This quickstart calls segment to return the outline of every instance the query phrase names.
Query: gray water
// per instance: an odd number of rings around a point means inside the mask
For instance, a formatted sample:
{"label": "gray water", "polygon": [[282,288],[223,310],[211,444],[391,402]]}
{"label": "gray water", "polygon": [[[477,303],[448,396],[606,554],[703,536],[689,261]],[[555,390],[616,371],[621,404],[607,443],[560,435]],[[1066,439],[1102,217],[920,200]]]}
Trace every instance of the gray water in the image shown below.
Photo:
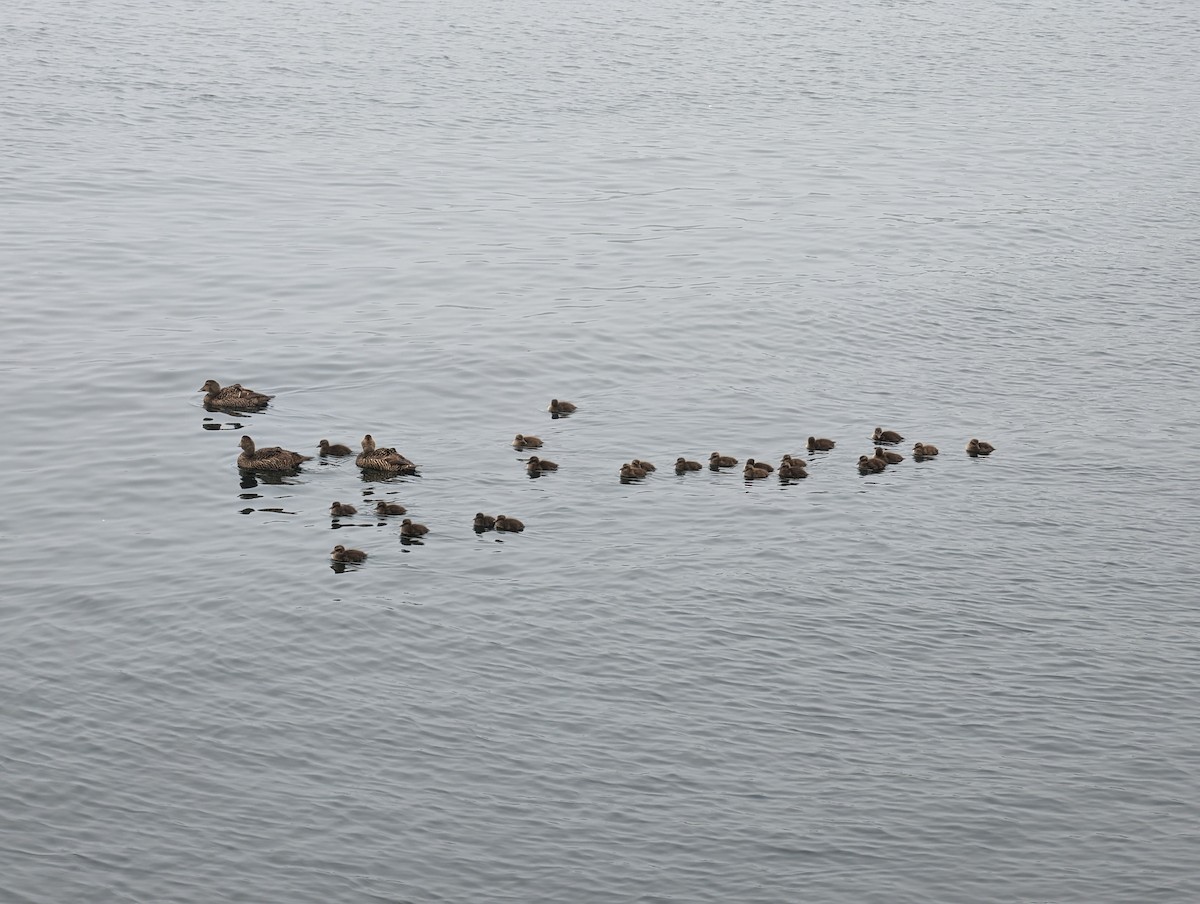
{"label": "gray water", "polygon": [[[1199,512],[1190,462],[1198,441],[1199,9],[1189,0],[1020,2],[606,3],[157,2],[16,2],[0,21],[0,353],[4,426],[0,547],[0,901],[9,902],[1093,902],[1200,901]],[[312,462],[281,482],[243,480],[235,466],[239,436],[314,454],[319,438],[355,445],[366,431],[420,463],[421,476],[365,482],[352,461]],[[676,457],[800,455],[810,433],[839,440],[795,485],[668,468]],[[941,446],[939,458],[862,478],[853,466],[877,425]],[[401,545],[397,525],[362,515],[331,524],[329,502],[399,501],[432,530],[423,544]],[[243,417],[205,412],[197,388],[210,377],[277,395],[269,410]],[[560,472],[530,481],[509,442],[517,431],[541,434]],[[472,533],[476,510],[523,518],[521,536]],[[335,573],[328,552],[338,541],[369,551],[367,562]],[[660,465],[644,483],[621,485],[616,469],[634,457]],[[555,395],[581,407],[567,420],[544,412]],[[972,435],[998,446],[989,459],[962,453]]]}

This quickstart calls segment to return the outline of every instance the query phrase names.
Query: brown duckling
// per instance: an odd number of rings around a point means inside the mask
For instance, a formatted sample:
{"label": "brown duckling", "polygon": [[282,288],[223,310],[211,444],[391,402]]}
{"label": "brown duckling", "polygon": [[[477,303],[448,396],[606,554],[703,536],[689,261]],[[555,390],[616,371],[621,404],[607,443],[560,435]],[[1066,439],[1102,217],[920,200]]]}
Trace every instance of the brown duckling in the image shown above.
{"label": "brown duckling", "polygon": [[539,458],[538,456],[530,456],[527,460],[527,466],[530,470],[543,471],[556,471],[559,467],[557,463]]}
{"label": "brown duckling", "polygon": [[913,448],[913,455],[916,460],[933,457],[938,455],[939,451],[937,447],[931,444],[916,442]]}
{"label": "brown duckling", "polygon": [[901,463],[905,459],[902,454],[890,451],[877,446],[875,449],[875,457],[884,459],[889,464]]}
{"label": "brown duckling", "polygon": [[620,473],[620,478],[624,480],[641,479],[646,477],[647,472],[642,468],[636,466],[631,463],[626,463],[621,466]]}
{"label": "brown duckling", "polygon": [[655,465],[647,461],[634,459],[631,463],[634,467],[638,467],[647,472],[652,472],[657,470]]}
{"label": "brown duckling", "polygon": [[807,449],[809,452],[818,451],[827,451],[833,449],[836,444],[834,440],[826,438],[819,438],[810,436],[807,441]]}
{"label": "brown duckling", "polygon": [[738,459],[728,456],[721,456],[718,452],[714,452],[710,455],[709,464],[710,469],[715,470],[724,467],[735,467],[738,463]]}
{"label": "brown duckling", "polygon": [[972,438],[969,442],[966,448],[967,453],[973,457],[980,455],[989,455],[995,450],[992,444]]}
{"label": "brown duckling", "polygon": [[352,548],[348,549],[339,543],[333,549],[331,553],[331,557],[334,562],[343,563],[358,563],[364,561],[367,557],[367,553],[361,550]]}
{"label": "brown duckling", "polygon": [[880,427],[876,427],[872,439],[877,444],[895,444],[903,441],[903,437],[897,432],[890,430],[884,430]]}
{"label": "brown duckling", "polygon": [[554,415],[560,415],[573,413],[577,410],[577,406],[573,403],[568,401],[561,401],[557,399],[552,399],[547,410]]}
{"label": "brown duckling", "polygon": [[678,457],[675,464],[675,470],[677,474],[682,474],[691,471],[696,471],[701,470],[703,466],[699,462],[687,460],[682,457]]}
{"label": "brown duckling", "polygon": [[525,529],[525,525],[520,520],[506,516],[502,514],[496,517],[494,526],[497,531],[520,532]]}
{"label": "brown duckling", "polygon": [[543,446],[543,440],[538,437],[530,435],[517,434],[514,439],[513,444],[514,448],[520,449],[525,448],[539,448]]}
{"label": "brown duckling", "polygon": [[752,458],[748,458],[746,461],[746,467],[761,469],[766,471],[769,473],[773,473],[775,469],[774,466],[764,462],[759,462]]}
{"label": "brown duckling", "polygon": [[401,523],[400,531],[401,537],[411,538],[412,537],[419,537],[429,532],[429,528],[423,524],[412,522],[410,518],[405,518]]}
{"label": "brown duckling", "polygon": [[257,392],[243,387],[239,384],[235,384],[222,388],[216,380],[207,380],[198,392],[205,392],[204,406],[209,409],[219,409],[248,410],[264,408],[274,396]]}
{"label": "brown duckling", "polygon": [[479,512],[474,516],[473,529],[478,532],[494,529],[498,518]]}
{"label": "brown duckling", "polygon": [[380,500],[376,502],[375,511],[378,516],[398,515],[406,514],[406,507],[397,503],[391,503],[384,500]]}
{"label": "brown duckling", "polygon": [[882,459],[872,456],[860,455],[857,465],[861,474],[878,473],[884,470],[886,466],[886,461]]}
{"label": "brown duckling", "polygon": [[331,517],[336,518],[353,515],[357,513],[356,507],[349,504],[343,504],[336,501],[332,503],[330,510]]}
{"label": "brown duckling", "polygon": [[416,468],[415,464],[399,453],[393,448],[377,448],[372,435],[366,434],[361,441],[362,450],[356,458],[356,465],[365,470],[371,470],[390,473],[409,474],[415,473]]}
{"label": "brown duckling", "polygon": [[778,475],[781,480],[792,479],[804,479],[808,477],[808,473],[806,469],[803,465],[797,464],[790,465],[782,464],[778,470]]}
{"label": "brown duckling", "polygon": [[772,473],[761,467],[756,467],[752,459],[748,459],[743,470],[743,475],[745,479],[760,479],[768,477]]}
{"label": "brown duckling", "polygon": [[243,436],[240,442],[242,452],[237,459],[237,466],[244,470],[277,471],[287,471],[295,469],[303,462],[311,459],[311,457],[277,447],[257,449],[252,439],[248,436]]}
{"label": "brown duckling", "polygon": [[343,457],[353,454],[352,449],[346,445],[340,444],[332,444],[326,439],[321,439],[319,445],[319,454],[322,456],[328,456]]}
{"label": "brown duckling", "polygon": [[785,453],[782,457],[781,462],[781,466],[798,466],[803,468],[807,468],[807,461],[803,459],[793,457],[789,454]]}

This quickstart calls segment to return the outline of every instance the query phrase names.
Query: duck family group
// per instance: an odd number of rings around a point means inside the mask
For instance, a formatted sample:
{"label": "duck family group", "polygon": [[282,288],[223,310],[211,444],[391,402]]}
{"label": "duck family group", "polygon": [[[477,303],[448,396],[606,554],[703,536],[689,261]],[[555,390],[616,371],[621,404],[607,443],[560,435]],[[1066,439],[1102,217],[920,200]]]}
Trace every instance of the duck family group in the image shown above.
{"label": "duck family group", "polygon": [[[258,448],[250,436],[241,437],[237,468],[247,472],[292,472],[314,457],[277,447]],[[207,380],[199,391],[205,393],[204,406],[211,411],[252,412],[264,410],[273,397],[235,384],[222,387],[216,380]],[[363,437],[355,461],[364,472],[387,476],[418,474],[418,466],[394,448],[377,446],[369,433]],[[857,469],[862,474],[877,473],[904,460],[905,456],[889,448],[905,441],[898,432],[877,427],[871,436],[874,452],[858,456]],[[808,478],[807,460],[784,453],[778,467],[749,457],[741,467],[746,480],[764,479],[776,473],[780,480],[790,481]],[[520,532],[525,529],[522,521],[502,514],[494,517],[480,512],[473,519],[474,531]],[[657,468],[651,463],[638,458],[621,465],[618,477],[622,483],[641,481]],[[333,563],[358,563],[366,560],[367,552],[338,545],[330,552]],[[530,477],[558,469],[558,464],[533,454],[525,462]],[[406,517],[400,523],[401,540],[422,537],[430,528]],[[351,448],[322,439],[318,447],[319,456],[346,457],[355,454]],[[714,471],[739,467],[739,459],[712,452],[706,466]],[[512,444],[517,450],[540,449],[544,442],[537,436],[517,433]],[[990,455],[995,449],[990,443],[971,438],[964,449],[967,455],[974,457]],[[806,449],[811,453],[829,452],[837,445],[834,439],[809,436]],[[917,441],[912,448],[913,459],[920,461],[935,458],[939,453],[937,446]],[[554,418],[570,416],[578,407],[571,402],[553,399],[547,409]],[[380,500],[374,510],[381,517],[407,514],[404,506]],[[680,457],[675,461],[675,472],[680,475],[704,469],[703,463]],[[334,501],[329,512],[334,519],[357,514],[355,506]]]}

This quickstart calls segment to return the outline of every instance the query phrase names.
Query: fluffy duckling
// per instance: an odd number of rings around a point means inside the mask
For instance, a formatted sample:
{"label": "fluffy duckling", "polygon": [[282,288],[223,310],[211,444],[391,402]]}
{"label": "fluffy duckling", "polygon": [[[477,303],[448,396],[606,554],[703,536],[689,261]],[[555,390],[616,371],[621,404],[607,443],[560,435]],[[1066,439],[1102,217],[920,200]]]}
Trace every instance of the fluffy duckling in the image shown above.
{"label": "fluffy duckling", "polygon": [[748,458],[746,461],[746,467],[764,470],[771,474],[775,470],[774,466],[764,462],[759,462],[752,458]]}
{"label": "fluffy duckling", "polygon": [[621,466],[620,473],[620,477],[622,481],[632,480],[645,478],[647,473],[643,468],[638,467],[631,463],[626,463]]}
{"label": "fluffy duckling", "polygon": [[743,475],[745,479],[760,479],[768,477],[771,472],[760,466],[756,467],[753,459],[748,459],[743,470]]}
{"label": "fluffy duckling", "polygon": [[205,392],[204,406],[208,409],[220,409],[249,410],[265,408],[274,396],[257,392],[243,387],[239,384],[235,384],[222,388],[216,380],[207,380],[198,392]]}
{"label": "fluffy duckling", "polygon": [[935,445],[918,442],[914,444],[913,451],[914,458],[919,460],[921,459],[933,457],[938,455],[939,451]]}
{"label": "fluffy duckling", "polygon": [[356,507],[349,504],[343,504],[336,501],[332,503],[330,510],[331,517],[336,518],[353,515],[357,513]]}
{"label": "fluffy duckling", "polygon": [[787,453],[782,456],[781,465],[796,466],[807,468],[807,460],[796,458]]}
{"label": "fluffy duckling", "polygon": [[810,436],[807,441],[807,449],[809,452],[820,451],[827,451],[833,449],[836,444],[834,440],[826,438],[819,438]]}
{"label": "fluffy duckling", "polygon": [[311,457],[277,447],[257,449],[252,439],[248,436],[242,436],[240,443],[242,451],[237,460],[237,466],[244,470],[275,471],[287,471],[295,469],[303,462],[311,459]]}
{"label": "fluffy duckling", "polygon": [[652,472],[657,470],[655,465],[647,461],[634,459],[631,463],[634,467],[638,467],[647,472]]}
{"label": "fluffy duckling", "polygon": [[718,452],[714,452],[710,455],[709,464],[710,469],[715,470],[724,467],[735,467],[738,463],[738,459],[728,456],[721,456]]}
{"label": "fluffy duckling", "polygon": [[483,532],[489,530],[494,529],[498,518],[479,512],[474,516],[473,529],[477,532]]}
{"label": "fluffy duckling", "polygon": [[561,415],[573,413],[577,410],[577,406],[573,403],[568,401],[561,401],[557,399],[552,399],[547,410],[554,415]]}
{"label": "fluffy duckling", "polygon": [[804,479],[808,477],[808,473],[805,467],[797,466],[791,466],[789,467],[781,466],[778,471],[778,475],[781,480],[787,480]]}
{"label": "fluffy duckling", "polygon": [[857,466],[859,471],[863,474],[878,473],[884,470],[887,462],[882,459],[871,456],[861,455],[858,460]]}
{"label": "fluffy duckling", "polygon": [[884,430],[880,427],[876,427],[872,439],[877,444],[895,444],[903,441],[903,437],[897,432],[890,430]]}
{"label": "fluffy duckling", "polygon": [[380,500],[376,502],[375,510],[376,514],[382,516],[406,514],[406,508],[398,503],[391,503],[384,500]]}
{"label": "fluffy duckling", "polygon": [[429,532],[429,528],[423,524],[413,522],[408,518],[404,518],[401,524],[400,531],[401,537],[409,538],[422,536]]}
{"label": "fluffy duckling", "polygon": [[556,471],[559,467],[557,463],[542,459],[535,455],[528,458],[527,463],[528,470],[541,471]]}
{"label": "fluffy duckling", "polygon": [[367,553],[361,550],[352,548],[348,549],[339,543],[333,549],[331,553],[331,557],[334,562],[343,563],[358,563],[364,561],[367,557]]}
{"label": "fluffy duckling", "polygon": [[525,525],[520,520],[506,516],[502,514],[496,517],[494,526],[497,531],[520,532],[525,529]]}
{"label": "fluffy duckling", "polygon": [[877,446],[875,449],[875,457],[884,459],[889,464],[901,463],[905,459],[902,454],[890,451]]}
{"label": "fluffy duckling", "polygon": [[967,453],[973,457],[980,455],[990,455],[994,450],[994,446],[989,443],[972,438],[969,442],[966,448]]}
{"label": "fluffy duckling", "polygon": [[527,448],[539,448],[543,446],[543,440],[538,437],[530,435],[517,434],[514,439],[513,444],[514,448],[520,449]]}
{"label": "fluffy duckling", "polygon": [[353,454],[352,449],[345,445],[341,444],[332,444],[326,439],[321,439],[319,445],[319,454],[322,456],[328,456],[343,457]]}
{"label": "fluffy duckling", "polygon": [[366,434],[361,441],[362,450],[356,458],[356,465],[366,470],[403,474],[411,474],[416,472],[415,464],[399,453],[393,448],[377,448],[372,435]]}
{"label": "fluffy duckling", "polygon": [[702,466],[699,462],[687,460],[682,457],[678,457],[675,464],[675,470],[677,474],[682,474],[691,471],[697,471],[702,469]]}

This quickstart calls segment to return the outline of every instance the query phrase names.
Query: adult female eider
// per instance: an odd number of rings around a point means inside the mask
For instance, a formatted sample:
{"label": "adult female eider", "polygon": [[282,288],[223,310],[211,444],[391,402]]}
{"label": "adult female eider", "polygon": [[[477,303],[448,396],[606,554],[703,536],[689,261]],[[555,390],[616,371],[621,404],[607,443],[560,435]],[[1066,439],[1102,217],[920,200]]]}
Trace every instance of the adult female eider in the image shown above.
{"label": "adult female eider", "polygon": [[250,436],[242,436],[240,443],[242,451],[237,460],[237,466],[244,470],[275,471],[286,471],[293,470],[305,461],[311,460],[312,456],[307,456],[277,447],[257,449]]}
{"label": "adult female eider", "polygon": [[363,469],[388,473],[409,474],[415,473],[416,468],[415,464],[392,448],[377,448],[372,435],[366,434],[361,441],[362,450],[356,458],[356,465]]}
{"label": "adult female eider", "polygon": [[257,392],[243,387],[238,383],[222,388],[216,380],[207,380],[198,392],[206,393],[203,403],[207,409],[255,410],[266,407],[273,396]]}

